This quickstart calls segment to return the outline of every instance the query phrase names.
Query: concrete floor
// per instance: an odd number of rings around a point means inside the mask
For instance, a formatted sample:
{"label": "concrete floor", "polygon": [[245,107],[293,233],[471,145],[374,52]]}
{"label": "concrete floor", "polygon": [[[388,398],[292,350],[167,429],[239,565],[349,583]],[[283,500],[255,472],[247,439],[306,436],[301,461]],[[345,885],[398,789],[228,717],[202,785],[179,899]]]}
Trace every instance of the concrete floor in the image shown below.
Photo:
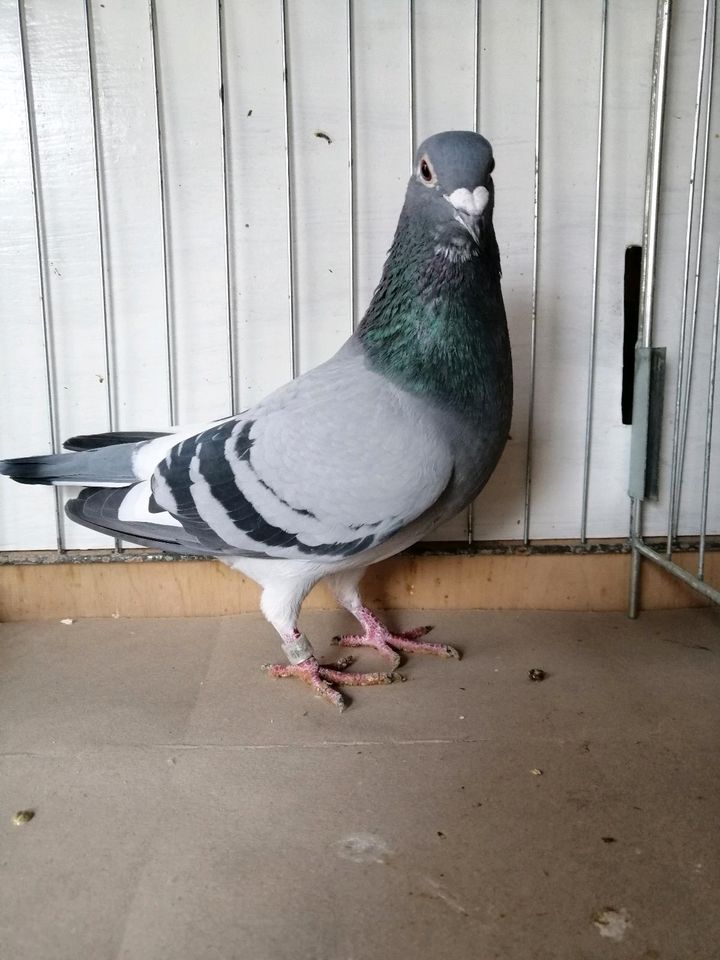
{"label": "concrete floor", "polygon": [[[491,960],[710,960],[720,956],[718,793],[720,619],[717,610],[646,614],[635,624],[618,615],[482,613],[395,616],[395,623],[435,622],[437,639],[457,644],[465,652],[462,663],[417,657],[404,666],[408,683],[356,690],[351,708],[340,716],[295,680],[271,681],[257,667],[280,652],[270,628],[257,616],[219,619],[6,624],[0,628],[0,952],[6,960],[226,960]],[[327,637],[348,625],[342,614],[307,615],[304,626],[322,653],[329,652]],[[32,821],[16,827],[12,816],[21,808],[36,811]],[[527,679],[533,666],[548,671],[543,683]],[[359,662],[372,670],[379,658],[363,650]]]}

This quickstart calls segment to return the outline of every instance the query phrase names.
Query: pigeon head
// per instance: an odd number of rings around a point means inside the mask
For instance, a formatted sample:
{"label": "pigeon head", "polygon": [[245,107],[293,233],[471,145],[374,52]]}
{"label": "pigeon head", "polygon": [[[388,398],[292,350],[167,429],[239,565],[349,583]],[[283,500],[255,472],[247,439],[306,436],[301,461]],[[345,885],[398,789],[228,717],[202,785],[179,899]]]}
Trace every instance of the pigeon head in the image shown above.
{"label": "pigeon head", "polygon": [[469,246],[480,244],[484,225],[492,220],[493,188],[492,175],[494,163],[491,144],[479,134],[467,131],[450,131],[437,134],[426,139],[417,150],[413,171],[408,186],[405,204],[406,211],[411,217],[420,219],[435,229],[433,239],[439,241],[443,250],[450,255],[461,256],[463,251],[469,254]]}
{"label": "pigeon head", "polygon": [[488,414],[490,403],[508,404],[511,391],[510,351],[500,282],[501,272],[500,256],[493,228],[493,155],[489,141],[474,132],[450,131],[430,137],[419,146],[393,242],[379,283],[357,333],[372,367],[408,391],[422,395],[480,422]]}

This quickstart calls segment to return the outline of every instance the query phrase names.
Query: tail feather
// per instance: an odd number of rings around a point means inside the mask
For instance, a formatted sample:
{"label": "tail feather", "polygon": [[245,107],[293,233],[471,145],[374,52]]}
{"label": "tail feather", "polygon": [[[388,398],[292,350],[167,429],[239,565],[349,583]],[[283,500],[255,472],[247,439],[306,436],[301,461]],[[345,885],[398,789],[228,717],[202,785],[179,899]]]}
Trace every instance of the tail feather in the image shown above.
{"label": "tail feather", "polygon": [[[154,520],[132,518],[133,512],[138,512],[138,504],[126,509],[127,500],[144,500],[145,505],[151,488],[149,482],[145,481],[120,490],[112,490],[88,487],[82,490],[76,499],[68,501],[65,506],[66,515],[76,522],[93,530],[130,541],[140,545],[172,553],[213,556],[232,553],[233,548],[223,543],[217,550],[199,542],[192,532],[187,530],[176,520],[166,513],[160,515]],[[140,513],[148,513],[146,507]]]}
{"label": "tail feather", "polygon": [[0,473],[22,483],[58,485],[103,486],[117,487],[131,484],[138,479],[133,468],[133,455],[139,445],[135,443],[122,443],[111,446],[70,453],[18,458],[0,461]]}
{"label": "tail feather", "polygon": [[122,444],[142,442],[169,435],[167,432],[141,431],[116,431],[110,432],[75,436],[64,441],[63,447],[70,451],[81,451]]}

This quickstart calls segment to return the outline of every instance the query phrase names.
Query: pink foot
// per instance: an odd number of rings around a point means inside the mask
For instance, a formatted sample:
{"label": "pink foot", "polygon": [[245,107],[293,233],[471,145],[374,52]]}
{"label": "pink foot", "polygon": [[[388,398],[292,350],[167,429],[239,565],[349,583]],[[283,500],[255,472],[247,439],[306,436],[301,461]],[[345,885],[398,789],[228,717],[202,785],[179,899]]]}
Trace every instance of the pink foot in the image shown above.
{"label": "pink foot", "polygon": [[460,652],[450,645],[420,641],[419,638],[427,634],[433,627],[424,626],[397,633],[390,632],[368,609],[363,607],[356,615],[365,629],[364,635],[347,635],[335,637],[332,642],[337,645],[350,647],[367,646],[375,648],[380,654],[391,661],[395,670],[400,663],[401,658],[397,650],[409,653],[423,653],[448,658],[460,659]]}
{"label": "pink foot", "polygon": [[314,656],[298,664],[267,664],[262,667],[274,678],[298,677],[308,684],[314,691],[316,696],[320,697],[336,707],[341,711],[345,708],[346,702],[342,695],[331,684],[359,686],[387,684],[404,678],[394,673],[348,673],[344,672],[353,661],[352,657],[343,658],[332,664],[320,665]]}

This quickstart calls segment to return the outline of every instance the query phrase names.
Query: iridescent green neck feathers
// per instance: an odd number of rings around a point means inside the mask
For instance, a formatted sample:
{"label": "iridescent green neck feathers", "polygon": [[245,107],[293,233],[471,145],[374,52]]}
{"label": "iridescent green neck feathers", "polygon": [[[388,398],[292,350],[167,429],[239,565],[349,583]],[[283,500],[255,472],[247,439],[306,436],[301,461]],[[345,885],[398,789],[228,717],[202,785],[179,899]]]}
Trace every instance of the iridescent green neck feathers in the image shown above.
{"label": "iridescent green neck feathers", "polygon": [[499,255],[491,222],[484,223],[478,245],[458,233],[441,235],[423,217],[410,217],[404,210],[384,270],[367,312],[357,332],[372,366],[404,389],[422,395],[474,417],[481,415],[489,400],[492,405],[509,397],[512,387],[509,344],[501,291]]}

